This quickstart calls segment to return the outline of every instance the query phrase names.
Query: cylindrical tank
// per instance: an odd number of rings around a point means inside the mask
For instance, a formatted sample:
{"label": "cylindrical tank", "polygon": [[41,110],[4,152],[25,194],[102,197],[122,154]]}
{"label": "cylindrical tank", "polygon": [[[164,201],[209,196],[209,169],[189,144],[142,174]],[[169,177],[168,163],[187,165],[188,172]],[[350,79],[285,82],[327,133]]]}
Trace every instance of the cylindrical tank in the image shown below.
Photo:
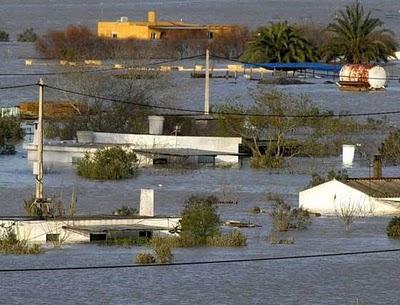
{"label": "cylindrical tank", "polygon": [[350,64],[344,65],[341,69],[339,75],[341,83],[342,82],[367,83],[371,89],[381,89],[385,88],[387,75],[385,69],[380,66],[372,64]]}
{"label": "cylindrical tank", "polygon": [[156,135],[162,135],[163,133],[163,131],[164,117],[160,116],[156,116],[152,115],[154,116],[148,116],[149,124],[149,134]]}

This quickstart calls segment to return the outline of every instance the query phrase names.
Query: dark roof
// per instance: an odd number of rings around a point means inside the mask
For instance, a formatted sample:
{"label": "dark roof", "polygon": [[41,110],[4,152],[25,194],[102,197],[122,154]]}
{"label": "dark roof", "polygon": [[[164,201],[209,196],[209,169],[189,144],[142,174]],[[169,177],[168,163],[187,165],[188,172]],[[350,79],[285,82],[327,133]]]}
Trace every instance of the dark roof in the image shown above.
{"label": "dark roof", "polygon": [[250,64],[247,66],[255,67],[259,67],[271,70],[293,71],[296,70],[311,70],[318,71],[331,72],[338,73],[341,69],[341,65],[333,64],[318,63],[308,62],[304,62],[302,63],[266,63],[254,64]]}
{"label": "dark roof", "polygon": [[343,182],[347,185],[375,198],[391,198],[400,197],[400,177],[387,177],[383,178],[350,178]]}

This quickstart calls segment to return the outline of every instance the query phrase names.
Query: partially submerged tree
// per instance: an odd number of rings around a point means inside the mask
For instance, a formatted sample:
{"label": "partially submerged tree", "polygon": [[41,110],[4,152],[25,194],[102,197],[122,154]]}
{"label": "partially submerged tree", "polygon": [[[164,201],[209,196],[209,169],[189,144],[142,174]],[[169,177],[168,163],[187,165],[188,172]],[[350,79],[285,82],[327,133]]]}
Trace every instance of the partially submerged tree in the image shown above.
{"label": "partially submerged tree", "polygon": [[400,162],[400,130],[398,129],[394,129],[388,134],[379,150],[379,152],[381,155],[383,160],[388,163],[391,164],[399,164]]}
{"label": "partially submerged tree", "polygon": [[0,30],[0,41],[7,42],[5,41],[9,41],[9,33],[8,33],[5,31]]}
{"label": "partially submerged tree", "polygon": [[253,35],[251,39],[247,44],[245,51],[241,59],[245,61],[253,63],[262,62],[303,62],[310,61],[312,62],[317,60],[315,48],[297,29],[286,22],[282,22],[280,23],[273,23],[268,26],[259,28]]}
{"label": "partially submerged tree", "polygon": [[34,42],[37,40],[38,36],[34,31],[34,29],[32,28],[28,28],[30,29],[26,29],[23,33],[18,34],[17,39],[18,42]]}
{"label": "partially submerged tree", "polygon": [[15,149],[14,145],[23,138],[23,132],[20,126],[20,120],[13,117],[0,117],[0,154],[5,153],[14,153]]}
{"label": "partially submerged tree", "polygon": [[372,18],[371,12],[365,13],[362,5],[357,1],[352,4],[345,7],[345,10],[340,10],[337,15],[335,22],[328,25],[327,30],[333,35],[332,39],[328,42],[324,48],[324,56],[326,60],[332,60],[337,58],[341,58],[348,63],[366,63],[380,61],[387,61],[388,57],[393,56],[397,46],[393,33],[387,29],[383,28],[384,22],[378,18]]}

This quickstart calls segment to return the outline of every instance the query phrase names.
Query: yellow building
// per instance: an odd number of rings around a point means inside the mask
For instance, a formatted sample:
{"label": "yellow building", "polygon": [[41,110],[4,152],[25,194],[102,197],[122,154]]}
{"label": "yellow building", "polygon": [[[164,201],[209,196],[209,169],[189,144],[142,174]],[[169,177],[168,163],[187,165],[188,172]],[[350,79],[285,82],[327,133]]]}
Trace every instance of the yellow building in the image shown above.
{"label": "yellow building", "polygon": [[98,36],[119,39],[156,40],[171,37],[188,36],[192,38],[205,39],[212,39],[216,36],[232,31],[236,26],[230,25],[207,25],[186,23],[181,21],[159,21],[157,18],[157,13],[154,11],[148,11],[147,16],[147,21],[129,21],[127,17],[122,17],[117,21],[98,21]]}

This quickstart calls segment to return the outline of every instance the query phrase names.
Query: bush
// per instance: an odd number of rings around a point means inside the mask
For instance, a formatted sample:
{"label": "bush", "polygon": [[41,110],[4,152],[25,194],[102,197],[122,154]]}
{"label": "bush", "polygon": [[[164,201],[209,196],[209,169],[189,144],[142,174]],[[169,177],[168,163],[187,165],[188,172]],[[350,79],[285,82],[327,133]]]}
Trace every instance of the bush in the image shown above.
{"label": "bush", "polygon": [[146,253],[141,253],[137,254],[136,259],[135,258],[136,263],[141,264],[141,265],[152,264],[156,263],[156,260],[154,256],[150,253]]}
{"label": "bush", "polygon": [[274,201],[272,210],[269,213],[271,217],[274,231],[283,232],[293,229],[303,230],[307,228],[311,221],[310,218],[310,214],[308,211],[301,208],[296,208],[292,209],[280,196],[276,196],[268,198],[273,201]]}
{"label": "bush", "polygon": [[386,229],[388,237],[398,239],[400,238],[400,217],[396,217],[396,216],[392,218],[388,224]]}
{"label": "bush", "polygon": [[0,31],[0,41],[9,41],[9,35],[8,33],[4,31]]}
{"label": "bush", "polygon": [[7,227],[3,224],[4,225],[0,225],[0,254],[17,255],[34,255],[41,254],[43,251],[40,245],[35,244],[29,246],[26,240],[21,240],[23,241],[18,240],[14,231],[14,224]]}
{"label": "bush", "polygon": [[91,179],[106,180],[115,180],[124,179],[133,176],[137,168],[137,158],[135,153],[125,150],[119,146],[110,147],[98,150],[93,154],[86,153],[84,158],[78,161],[77,168],[78,175]]}
{"label": "bush", "polygon": [[37,39],[37,35],[34,31],[33,28],[28,28],[30,29],[27,29],[22,33],[18,35],[17,40],[19,42],[35,42]]}
{"label": "bush", "polygon": [[157,263],[165,264],[167,263],[171,263],[173,259],[172,249],[172,245],[169,240],[168,238],[154,237],[153,237],[150,242],[152,248],[155,254],[156,259]]}
{"label": "bush", "polygon": [[256,155],[252,156],[250,160],[250,166],[253,168],[264,168],[273,169],[282,168],[283,166],[284,159],[282,156],[276,157],[278,156],[272,156],[268,154],[265,154],[260,156]]}
{"label": "bush", "polygon": [[383,160],[388,163],[391,164],[399,164],[400,162],[400,130],[396,129],[391,131],[384,141],[381,148],[380,147],[379,152],[381,155]]}
{"label": "bush", "polygon": [[122,216],[133,216],[138,214],[139,213],[137,209],[135,208],[131,208],[127,206],[122,206],[122,207],[117,209],[112,212],[113,215]]}
{"label": "bush", "polygon": [[215,196],[191,196],[186,202],[185,208],[182,212],[181,227],[181,236],[185,239],[192,240],[196,244],[206,244],[207,238],[213,237],[219,234],[219,226],[221,222],[218,214],[217,214],[215,205],[218,200]]}
{"label": "bush", "polygon": [[330,170],[327,174],[326,176],[322,176],[316,173],[313,173],[310,181],[308,185],[308,187],[313,187],[334,179],[341,181],[346,181],[349,177],[346,170],[344,169],[345,170],[340,170],[337,172],[334,170]]}
{"label": "bush", "polygon": [[107,246],[117,246],[129,248],[129,247],[145,245],[149,243],[149,238],[147,237],[114,237],[110,238],[107,238],[107,239],[104,244]]}
{"label": "bush", "polygon": [[226,234],[223,234],[207,238],[207,244],[208,246],[221,247],[239,247],[246,246],[247,238],[247,237],[238,230],[233,230],[233,231]]}
{"label": "bush", "polygon": [[15,148],[14,144],[19,141],[23,138],[23,132],[20,126],[20,122],[18,119],[10,117],[0,117],[0,154],[11,154],[15,153]]}

